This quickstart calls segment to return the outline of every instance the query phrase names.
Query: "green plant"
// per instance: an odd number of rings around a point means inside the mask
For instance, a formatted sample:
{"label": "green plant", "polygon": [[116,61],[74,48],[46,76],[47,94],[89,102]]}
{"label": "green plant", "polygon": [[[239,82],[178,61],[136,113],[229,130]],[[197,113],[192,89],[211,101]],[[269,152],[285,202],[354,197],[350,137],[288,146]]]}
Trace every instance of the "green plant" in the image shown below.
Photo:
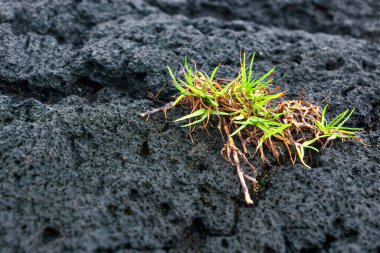
{"label": "green plant", "polygon": [[255,167],[249,160],[258,152],[263,166],[270,164],[266,154],[269,152],[279,164],[282,156],[287,153],[292,163],[296,163],[297,157],[306,167],[310,168],[305,161],[307,150],[319,151],[318,147],[325,148],[328,143],[337,138],[361,141],[357,134],[360,129],[345,127],[345,122],[349,119],[353,112],[346,111],[337,116],[328,123],[325,118],[327,106],[321,111],[319,106],[302,100],[283,100],[285,93],[280,91],[279,87],[271,88],[273,68],[261,77],[254,77],[253,72],[254,54],[247,67],[247,56],[243,54],[239,73],[235,79],[229,80],[215,77],[219,67],[215,67],[210,75],[196,69],[188,65],[187,58],[182,66],[183,78],[176,78],[172,70],[168,67],[172,82],[178,91],[174,101],[161,108],[142,114],[142,116],[148,116],[152,113],[162,110],[167,110],[179,105],[189,108],[192,112],[174,121],[188,121],[181,127],[190,127],[190,135],[198,125],[207,131],[211,121],[215,121],[224,142],[222,153],[223,157],[235,167],[245,196],[245,201],[249,204],[253,203],[246,184],[246,180],[252,183],[255,190],[257,186],[257,171]]}

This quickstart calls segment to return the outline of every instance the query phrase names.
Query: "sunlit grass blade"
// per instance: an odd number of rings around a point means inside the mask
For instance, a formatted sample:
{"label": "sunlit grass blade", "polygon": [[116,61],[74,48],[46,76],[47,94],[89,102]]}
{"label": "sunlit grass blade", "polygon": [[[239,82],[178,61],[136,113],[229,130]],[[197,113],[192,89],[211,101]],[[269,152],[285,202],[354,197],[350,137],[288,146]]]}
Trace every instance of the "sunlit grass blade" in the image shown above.
{"label": "sunlit grass blade", "polygon": [[220,65],[219,65],[215,67],[210,77],[210,81],[213,81],[217,71],[218,71],[218,69]]}
{"label": "sunlit grass blade", "polygon": [[272,129],[268,131],[260,138],[259,143],[257,147],[258,149],[261,146],[266,139],[271,137],[277,134],[282,134],[283,131],[287,128],[291,126],[293,124],[284,124],[286,125],[282,125],[276,128]]}
{"label": "sunlit grass blade", "polygon": [[324,121],[320,122],[316,121],[315,124],[323,133],[327,133],[328,131],[325,126],[324,126],[322,122]]}
{"label": "sunlit grass blade", "polygon": [[204,108],[200,109],[192,113],[180,118],[175,120],[175,122],[176,122],[188,119],[195,117],[200,116],[206,113],[206,109],[202,109]]}
{"label": "sunlit grass blade", "polygon": [[323,109],[321,116],[321,125],[324,126],[325,126],[326,121],[325,118],[325,114],[327,110],[328,105],[326,105]]}
{"label": "sunlit grass blade", "polygon": [[201,118],[192,122],[181,126],[182,127],[187,127],[195,125],[200,123],[204,121],[208,116],[208,115],[206,112]]}
{"label": "sunlit grass blade", "polygon": [[230,113],[219,111],[213,111],[210,113],[214,115],[225,116],[230,116],[236,113]]}
{"label": "sunlit grass blade", "polygon": [[176,106],[185,96],[185,94],[181,94],[178,98],[177,97],[172,106]]}
{"label": "sunlit grass blade", "polygon": [[339,124],[344,118],[346,114],[347,114],[349,110],[347,110],[345,111],[332,119],[327,125],[327,127],[331,128],[335,127],[335,125]]}
{"label": "sunlit grass blade", "polygon": [[251,60],[249,70],[248,78],[248,82],[251,82],[253,73],[253,62],[254,64],[255,53],[253,53],[251,57]]}
{"label": "sunlit grass blade", "polygon": [[304,148],[306,148],[314,150],[314,151],[318,152],[320,151],[316,148],[312,146],[304,146]]}
{"label": "sunlit grass blade", "polygon": [[241,60],[241,79],[242,83],[245,83],[247,81],[246,70],[246,55],[247,54],[243,53],[243,58]]}
{"label": "sunlit grass blade", "polygon": [[306,167],[310,169],[312,168],[307,164],[306,163],[304,160],[304,148],[302,147],[295,146],[297,154],[302,164]]}
{"label": "sunlit grass blade", "polygon": [[241,77],[241,73],[240,73],[237,78],[236,78],[227,84],[219,93],[222,95],[226,93],[228,89],[229,90],[230,89],[232,85],[236,83],[240,78]]}
{"label": "sunlit grass blade", "polygon": [[[245,123],[243,124],[231,134],[230,133],[230,137],[234,136],[235,135],[239,132],[240,132],[246,127],[250,124],[249,123]],[[237,123],[236,121],[235,123]]]}
{"label": "sunlit grass blade", "polygon": [[351,116],[353,113],[355,109],[352,109],[351,111],[347,116],[338,126],[338,127],[335,128],[337,129],[338,131]]}
{"label": "sunlit grass blade", "polygon": [[172,71],[169,66],[167,66],[169,73],[171,77],[172,81],[175,86],[180,92],[184,93],[185,91],[177,81]]}
{"label": "sunlit grass blade", "polygon": [[347,127],[339,127],[339,131],[347,130],[348,131],[363,131],[364,129],[363,128],[359,128]]}
{"label": "sunlit grass blade", "polygon": [[275,69],[276,68],[273,68],[265,74],[254,82],[254,86],[257,86],[259,84],[268,77],[272,74]]}

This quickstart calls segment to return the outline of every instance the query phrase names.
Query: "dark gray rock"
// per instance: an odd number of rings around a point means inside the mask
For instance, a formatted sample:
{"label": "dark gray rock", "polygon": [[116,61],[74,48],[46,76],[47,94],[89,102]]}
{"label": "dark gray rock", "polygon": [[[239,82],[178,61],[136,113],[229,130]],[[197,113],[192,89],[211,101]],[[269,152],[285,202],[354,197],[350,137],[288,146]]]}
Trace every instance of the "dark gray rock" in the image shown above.
{"label": "dark gray rock", "polygon": [[269,1],[261,0],[257,1],[243,0],[178,0],[174,1],[168,0],[146,0],[150,3],[166,13],[175,14],[183,14],[192,18],[212,16],[224,20],[238,20],[236,19],[251,21],[271,27],[279,27],[294,30],[304,30],[313,33],[323,32],[323,33],[344,35],[358,38],[362,38],[376,42],[380,42],[380,2],[371,0],[316,0],[310,1],[289,0],[285,1],[279,0]]}
{"label": "dark gray rock", "polygon": [[[365,20],[375,27],[376,20],[371,21],[368,8],[354,3],[359,15],[350,16],[351,7],[336,6],[336,1],[328,1],[328,11],[335,10],[338,18],[323,26],[322,17],[312,15],[310,4],[295,4],[318,28],[303,29],[320,34],[274,28],[282,19],[272,13],[239,3],[232,7],[229,2],[197,14],[186,12],[187,1],[19,1],[2,1],[0,8],[0,252],[283,252],[376,252],[380,250],[379,200],[380,196],[380,134],[379,130],[380,92],[380,45],[375,42],[376,31],[364,37],[365,22],[350,24],[353,30],[362,30],[363,34],[339,33],[366,40],[331,35],[330,28],[340,29],[338,19]],[[195,145],[191,143],[186,131],[170,121],[185,113],[179,109],[171,110],[167,124],[160,113],[145,122],[137,114],[160,105],[145,99],[148,91],[158,91],[169,79],[166,69],[167,64],[177,71],[185,55],[195,60],[200,68],[208,69],[221,63],[220,75],[232,77],[238,70],[240,49],[256,53],[256,70],[259,75],[273,66],[277,67],[275,81],[294,99],[302,90],[306,99],[319,103],[329,94],[329,116],[354,106],[357,110],[348,124],[365,128],[364,139],[369,146],[352,143],[338,143],[313,160],[313,169],[308,170],[299,165],[286,165],[274,167],[265,191],[257,199],[257,204],[251,208],[244,206],[235,170],[220,157],[221,142],[200,131],[194,134]],[[280,27],[301,29],[290,25],[303,16],[293,15]],[[174,90],[170,86],[162,93],[164,101],[169,99]],[[274,18],[258,24],[250,21],[265,15]],[[230,18],[223,17],[223,8],[230,11]],[[204,6],[201,1],[195,1],[194,9]],[[368,1],[368,6],[376,7],[376,1]],[[251,18],[243,16],[253,12],[258,15]],[[378,15],[375,9],[371,15]]]}

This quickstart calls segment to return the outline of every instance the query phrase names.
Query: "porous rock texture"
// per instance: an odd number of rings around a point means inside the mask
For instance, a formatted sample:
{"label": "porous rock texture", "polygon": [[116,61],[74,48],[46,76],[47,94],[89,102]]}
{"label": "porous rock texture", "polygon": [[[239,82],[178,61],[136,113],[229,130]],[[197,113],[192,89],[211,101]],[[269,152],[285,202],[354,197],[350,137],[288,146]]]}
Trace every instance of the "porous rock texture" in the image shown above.
{"label": "porous rock texture", "polygon": [[[380,54],[379,33],[380,7],[377,0],[281,1],[143,0],[1,0],[0,8],[0,252],[291,252],[380,252],[380,128]],[[145,122],[137,114],[161,105],[147,99],[147,92],[156,92],[169,80],[166,64],[177,70],[185,55],[196,61],[199,68],[208,69],[221,63],[220,76],[232,77],[238,70],[240,49],[256,53],[255,73],[260,74],[276,65],[275,83],[288,92],[288,98],[296,98],[301,91],[307,100],[319,103],[328,96],[329,116],[348,108],[357,108],[348,125],[364,128],[363,138],[366,144],[338,142],[313,159],[313,169],[287,164],[273,167],[263,193],[257,196],[254,207],[245,206],[234,169],[219,156],[222,145],[216,132],[213,139],[202,131],[195,132],[193,145],[185,130],[171,121],[186,112],[179,108],[169,112],[167,122],[162,114],[153,115]],[[169,85],[162,93],[162,100],[167,101],[174,90]]]}

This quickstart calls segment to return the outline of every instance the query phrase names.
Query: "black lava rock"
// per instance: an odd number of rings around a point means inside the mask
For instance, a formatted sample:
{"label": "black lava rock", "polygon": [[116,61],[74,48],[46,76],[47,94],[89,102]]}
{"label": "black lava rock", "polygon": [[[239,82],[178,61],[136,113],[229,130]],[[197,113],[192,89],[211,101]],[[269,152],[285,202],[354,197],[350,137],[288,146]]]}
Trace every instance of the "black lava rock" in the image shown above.
{"label": "black lava rock", "polygon": [[[2,1],[0,8],[0,252],[301,252],[378,252],[380,248],[380,132],[379,128],[380,104],[380,29],[380,7],[377,0],[358,1],[234,1],[186,0],[166,1],[118,0],[112,1],[68,0]],[[180,109],[170,110],[167,123],[161,114],[154,115],[146,122],[138,114],[159,105],[146,99],[148,92],[156,92],[169,80],[166,64],[177,70],[186,55],[204,69],[209,69],[221,63],[220,75],[231,77],[239,70],[239,49],[256,53],[255,72],[260,74],[276,65],[275,81],[294,99],[301,91],[307,99],[318,104],[328,96],[329,116],[348,108],[357,108],[349,124],[366,129],[362,136],[368,145],[338,142],[313,160],[313,168],[309,170],[300,165],[284,164],[273,168],[264,193],[259,196],[254,207],[244,206],[235,169],[220,157],[221,142],[198,130],[194,135],[195,144],[191,143],[186,131],[171,121],[184,113]],[[170,98],[174,90],[170,86],[162,92],[163,100]]]}

